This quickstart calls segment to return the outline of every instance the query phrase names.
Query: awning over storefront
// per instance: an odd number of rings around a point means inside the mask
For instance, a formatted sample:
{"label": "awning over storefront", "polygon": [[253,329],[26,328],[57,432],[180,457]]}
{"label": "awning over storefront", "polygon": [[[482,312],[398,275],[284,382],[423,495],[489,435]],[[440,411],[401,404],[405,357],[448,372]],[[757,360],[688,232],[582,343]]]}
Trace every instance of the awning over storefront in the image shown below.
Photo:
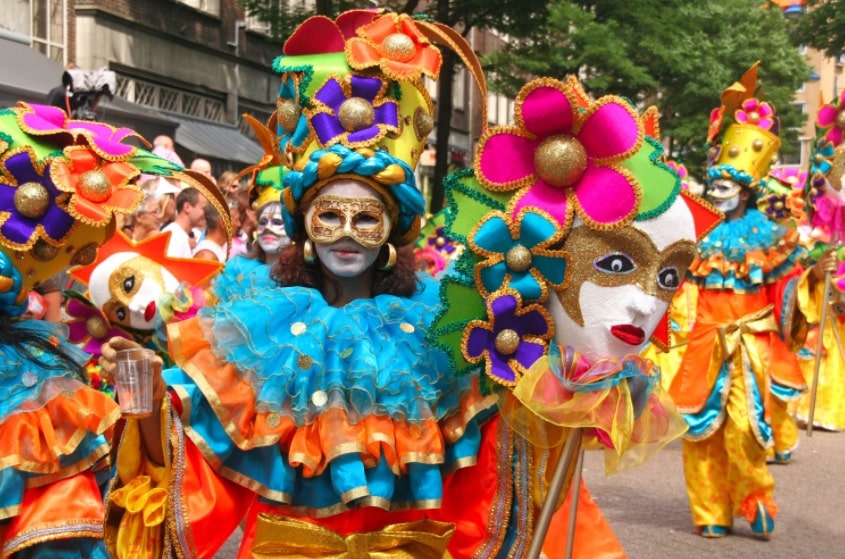
{"label": "awning over storefront", "polygon": [[[4,55],[0,58],[0,75],[4,76],[0,82],[0,107],[14,107],[20,101],[31,103],[46,104],[48,95],[51,89],[62,85],[63,66],[30,47],[25,41],[26,38],[9,32],[2,32],[0,36],[0,47]],[[174,135],[177,123],[159,111],[129,102],[116,96],[111,99],[104,99],[95,111],[97,120],[114,126],[131,128],[150,141],[158,134]]]}
{"label": "awning over storefront", "polygon": [[225,161],[237,162],[248,165],[257,163],[264,154],[264,150],[259,144],[240,133],[236,127],[223,124],[197,120],[174,115],[168,112],[169,117],[179,123],[174,137],[176,144],[192,152],[197,156]]}

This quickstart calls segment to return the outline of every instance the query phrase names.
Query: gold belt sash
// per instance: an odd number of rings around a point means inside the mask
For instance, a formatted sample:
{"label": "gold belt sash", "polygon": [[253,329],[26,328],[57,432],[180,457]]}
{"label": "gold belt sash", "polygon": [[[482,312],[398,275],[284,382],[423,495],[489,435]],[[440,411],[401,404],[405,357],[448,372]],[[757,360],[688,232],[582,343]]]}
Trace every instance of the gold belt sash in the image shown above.
{"label": "gold belt sash", "polygon": [[744,334],[754,334],[768,332],[776,332],[778,328],[774,315],[772,305],[769,305],[761,310],[742,317],[731,323],[720,325],[718,328],[719,339],[724,353],[723,357],[727,358],[733,355],[743,340]]}
{"label": "gold belt sash", "polygon": [[426,520],[388,525],[378,531],[351,534],[343,536],[332,530],[296,519],[263,513],[258,516],[255,541],[251,555],[256,559],[302,559],[319,557],[330,559],[442,559],[446,553],[446,547],[454,531],[454,524]]}

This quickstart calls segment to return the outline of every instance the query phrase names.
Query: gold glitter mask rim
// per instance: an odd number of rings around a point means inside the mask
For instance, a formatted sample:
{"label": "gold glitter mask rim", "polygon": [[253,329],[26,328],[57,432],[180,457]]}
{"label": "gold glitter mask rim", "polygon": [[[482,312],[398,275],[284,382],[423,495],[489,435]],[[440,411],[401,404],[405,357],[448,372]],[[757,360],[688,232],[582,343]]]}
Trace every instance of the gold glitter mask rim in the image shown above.
{"label": "gold glitter mask rim", "polygon": [[373,198],[347,197],[325,194],[317,197],[313,200],[309,209],[310,219],[305,220],[307,234],[312,241],[319,244],[330,244],[346,237],[367,248],[378,248],[386,242],[390,234],[389,220],[386,207],[381,201]]}

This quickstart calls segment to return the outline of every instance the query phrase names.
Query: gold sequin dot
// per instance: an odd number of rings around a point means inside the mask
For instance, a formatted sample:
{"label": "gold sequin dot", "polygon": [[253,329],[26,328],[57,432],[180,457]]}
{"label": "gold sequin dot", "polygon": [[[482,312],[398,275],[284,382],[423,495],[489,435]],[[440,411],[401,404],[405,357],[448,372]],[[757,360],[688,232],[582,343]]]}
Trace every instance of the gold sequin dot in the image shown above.
{"label": "gold sequin dot", "polygon": [[305,355],[300,355],[297,360],[297,364],[300,369],[305,370],[309,369],[313,365],[313,360],[309,356]]}
{"label": "gold sequin dot", "polygon": [[415,331],[415,327],[411,324],[406,322],[404,322],[400,324],[400,329],[404,332],[409,334],[414,332]]}
{"label": "gold sequin dot", "polygon": [[29,387],[34,386],[37,382],[38,378],[36,374],[31,371],[26,371],[22,376],[22,382],[24,386]]}
{"label": "gold sequin dot", "polygon": [[59,253],[59,248],[49,244],[40,238],[35,244],[31,252],[33,258],[39,261],[44,262],[51,260]]}
{"label": "gold sequin dot", "polygon": [[434,127],[433,116],[425,109],[421,107],[414,112],[414,127],[417,139],[420,140],[428,136]]}
{"label": "gold sequin dot", "polygon": [[70,264],[82,266],[90,264],[94,262],[97,256],[98,246],[96,243],[91,243],[84,246],[73,254]]}
{"label": "gold sequin dot", "polygon": [[586,151],[582,144],[575,138],[566,134],[552,135],[543,140],[538,146],[534,155],[534,163],[537,174],[544,181],[552,186],[561,187],[571,186],[580,179],[587,167],[587,156]]}
{"label": "gold sequin dot", "polygon": [[399,33],[395,33],[387,36],[383,41],[381,46],[384,53],[390,59],[401,62],[405,62],[411,59],[415,55],[416,49],[413,40],[407,35]]}
{"label": "gold sequin dot", "polygon": [[519,345],[520,339],[516,331],[509,329],[502,329],[497,335],[495,339],[495,348],[500,354],[507,355],[511,355],[515,353]]}
{"label": "gold sequin dot", "polygon": [[841,129],[845,129],[845,111],[840,111],[837,115],[836,122],[836,126]]}
{"label": "gold sequin dot", "polygon": [[325,406],[328,401],[328,395],[325,391],[321,390],[316,390],[312,395],[311,400],[313,405],[318,408]]}
{"label": "gold sequin dot", "polygon": [[266,421],[267,425],[271,428],[276,428],[280,425],[281,421],[281,417],[279,413],[275,412],[268,414]]}
{"label": "gold sequin dot", "polygon": [[19,186],[16,190],[14,196],[14,205],[17,211],[26,217],[33,219],[39,218],[45,214],[49,208],[50,204],[50,198],[48,190],[42,185],[36,182],[28,182]]}
{"label": "gold sequin dot", "polygon": [[101,170],[93,170],[82,174],[79,183],[79,192],[85,198],[94,202],[103,202],[109,199],[111,194],[112,186],[107,176]]}
{"label": "gold sequin dot", "polygon": [[505,258],[508,268],[514,271],[522,272],[530,268],[532,261],[532,256],[529,249],[521,245],[516,245],[508,251]]}
{"label": "gold sequin dot", "polygon": [[353,97],[343,102],[338,110],[338,120],[342,127],[348,132],[353,132],[361,130],[370,126],[375,122],[375,116],[373,106],[365,99],[358,97]]}
{"label": "gold sequin dot", "polygon": [[306,332],[307,328],[306,324],[303,322],[296,322],[291,325],[290,330],[294,336],[298,336]]}
{"label": "gold sequin dot", "polygon": [[92,337],[96,339],[103,339],[108,335],[109,329],[108,325],[102,317],[98,316],[91,316],[86,320],[85,325],[87,333]]}
{"label": "gold sequin dot", "polygon": [[353,354],[353,350],[350,346],[341,351],[340,354],[339,354],[341,358],[345,359],[349,357]]}
{"label": "gold sequin dot", "polygon": [[277,106],[277,115],[279,125],[289,134],[295,131],[300,115],[300,109],[292,99],[287,99],[279,102]]}

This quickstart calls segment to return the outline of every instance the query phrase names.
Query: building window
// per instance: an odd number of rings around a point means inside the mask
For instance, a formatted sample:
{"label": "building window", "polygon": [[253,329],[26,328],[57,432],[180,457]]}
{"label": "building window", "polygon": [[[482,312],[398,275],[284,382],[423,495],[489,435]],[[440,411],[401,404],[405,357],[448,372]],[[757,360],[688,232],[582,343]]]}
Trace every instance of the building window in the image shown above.
{"label": "building window", "polygon": [[220,16],[220,0],[175,0],[179,3],[182,3],[200,11],[208,13],[216,16]]}
{"label": "building window", "polygon": [[466,88],[465,86],[467,73],[465,68],[457,68],[453,82],[453,108],[457,110],[464,111],[466,107]]}
{"label": "building window", "polygon": [[1,26],[13,32],[30,38],[32,46],[35,50],[64,65],[66,61],[66,54],[67,0],[0,0],[0,7],[4,16]]}

